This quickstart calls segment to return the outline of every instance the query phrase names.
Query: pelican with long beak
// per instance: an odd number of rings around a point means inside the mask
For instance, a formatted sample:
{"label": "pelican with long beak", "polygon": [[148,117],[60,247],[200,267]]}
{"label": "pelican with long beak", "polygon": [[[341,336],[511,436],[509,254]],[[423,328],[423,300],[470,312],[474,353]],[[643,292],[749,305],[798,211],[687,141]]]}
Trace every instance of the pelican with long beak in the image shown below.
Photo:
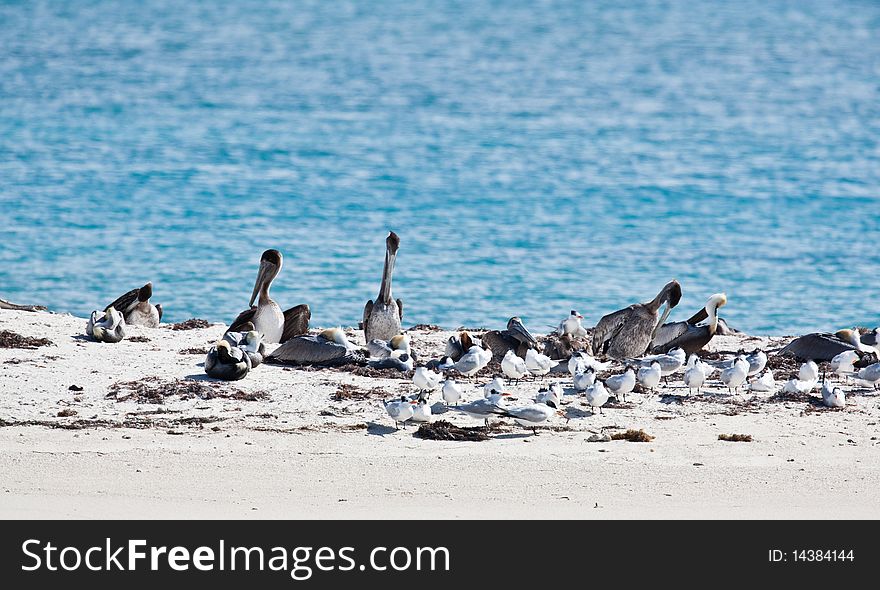
{"label": "pelican with long beak", "polygon": [[377,339],[387,341],[401,333],[401,324],[403,313],[403,303],[401,299],[394,299],[392,293],[392,277],[400,240],[395,232],[390,232],[386,240],[386,250],[383,274],[378,297],[376,301],[370,300],[365,305],[363,316],[363,328],[367,342]]}
{"label": "pelican with long beak", "polygon": [[125,335],[125,322],[123,314],[111,306],[106,309],[102,317],[98,311],[93,311],[87,324],[86,333],[98,342],[113,343],[117,343],[124,339]]}
{"label": "pelican with long beak", "polygon": [[[710,296],[702,310],[684,322],[662,325],[654,339],[651,352],[655,354],[663,354],[676,348],[682,348],[688,356],[702,350],[717,333],[719,324],[718,309],[727,303],[726,293],[717,293]],[[704,325],[696,325],[704,319],[708,319],[708,323]],[[664,342],[658,343],[663,338]]]}
{"label": "pelican with long beak", "polygon": [[283,264],[283,256],[277,249],[263,251],[257,276],[249,303],[249,308],[239,314],[229,327],[227,332],[243,332],[247,323],[251,321],[255,330],[262,334],[264,342],[273,343],[283,343],[294,337],[307,332],[310,318],[310,307],[305,304],[299,305],[282,312],[281,308],[270,296],[269,291],[272,283],[279,273]]}
{"label": "pelican with long beak", "polygon": [[114,308],[121,312],[127,325],[137,325],[152,328],[158,328],[163,313],[161,305],[154,305],[150,302],[153,292],[152,283],[150,281],[141,288],[131,290],[118,298],[104,309]]}
{"label": "pelican with long beak", "polygon": [[857,330],[846,329],[837,331],[833,334],[827,333],[812,333],[796,338],[777,353],[781,355],[790,355],[803,360],[830,361],[836,356],[849,350],[856,351],[860,357],[867,353],[876,353],[875,349],[861,342],[860,335]]}
{"label": "pelican with long beak", "polygon": [[[679,303],[682,293],[680,284],[674,280],[665,285],[653,300],[645,303],[635,304],[602,317],[593,332],[592,346],[593,354],[606,353],[610,358],[621,359],[640,357],[646,352],[658,329],[665,321],[672,309]],[[659,309],[665,304],[665,308],[661,316]]]}

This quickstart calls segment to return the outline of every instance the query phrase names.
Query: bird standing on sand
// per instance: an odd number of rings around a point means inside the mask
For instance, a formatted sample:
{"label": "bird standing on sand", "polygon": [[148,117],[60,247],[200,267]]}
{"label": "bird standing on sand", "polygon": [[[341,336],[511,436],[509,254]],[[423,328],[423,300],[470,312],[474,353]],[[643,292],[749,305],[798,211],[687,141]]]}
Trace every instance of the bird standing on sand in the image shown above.
{"label": "bird standing on sand", "polygon": [[416,423],[430,423],[432,416],[432,410],[426,398],[421,397],[413,407],[413,414],[410,420]]}
{"label": "bird standing on sand", "polygon": [[389,401],[384,404],[386,411],[395,423],[395,428],[398,429],[400,423],[406,425],[406,421],[412,418],[414,414],[414,408],[415,402],[408,401],[405,396],[401,396],[398,400]]}
{"label": "bird standing on sand", "polygon": [[502,416],[513,418],[515,422],[522,426],[532,429],[533,435],[537,435],[536,426],[548,420],[554,415],[558,415],[561,413],[550,403],[537,403],[526,406],[518,407],[509,407],[504,409]]}
{"label": "bird standing on sand", "polygon": [[504,393],[505,389],[503,379],[499,377],[495,377],[489,382],[484,385],[484,397],[488,398],[495,394],[499,394]]}
{"label": "bird standing on sand", "polygon": [[[604,353],[612,358],[621,359],[640,357],[645,353],[652,341],[658,328],[667,318],[671,310],[679,303],[682,294],[680,284],[674,280],[666,284],[652,301],[633,305],[602,317],[592,333],[592,352],[597,355]],[[664,312],[660,316],[659,309],[665,304]]]}
{"label": "bird standing on sand", "polygon": [[271,285],[283,266],[283,256],[278,250],[270,249],[263,252],[257,276],[249,303],[249,309],[240,313],[228,328],[227,332],[241,332],[246,323],[251,322],[256,330],[262,334],[265,341],[269,343],[284,343],[295,336],[307,333],[310,317],[309,305],[302,304],[282,312],[280,307],[269,295]]}
{"label": "bird standing on sand", "polygon": [[597,380],[593,385],[587,388],[586,395],[587,403],[592,407],[594,412],[598,409],[598,413],[602,413],[601,407],[607,402],[610,396],[605,386],[602,381]]}
{"label": "bird standing on sand", "polygon": [[683,381],[688,390],[689,395],[696,389],[698,396],[706,378],[706,373],[699,358],[696,354],[692,354],[688,360],[688,364],[683,376]]}
{"label": "bird standing on sand", "polygon": [[514,350],[508,350],[501,362],[501,367],[502,371],[510,380],[514,380],[518,382],[529,373],[525,360],[515,354]]}
{"label": "bird standing on sand", "polygon": [[661,379],[662,373],[660,364],[654,360],[649,366],[639,368],[637,375],[637,380],[639,384],[653,394],[655,389],[659,384]]}
{"label": "bird standing on sand", "polygon": [[858,379],[870,386],[876,389],[880,384],[880,362],[862,368],[858,371]]}
{"label": "bird standing on sand", "polygon": [[625,402],[625,395],[633,391],[637,381],[635,372],[632,366],[628,365],[624,373],[612,376],[607,378],[604,383],[606,389],[617,398]]}
{"label": "bird standing on sand", "polygon": [[733,393],[745,382],[748,375],[749,368],[749,364],[744,355],[739,355],[734,362],[732,366],[723,370],[720,375],[720,379],[723,384],[728,387],[729,392]]}
{"label": "bird standing on sand", "polygon": [[474,345],[456,362],[445,368],[453,368],[463,375],[469,377],[475,375],[487,365],[492,360],[492,352],[489,350],[480,346]]}
{"label": "bird standing on sand", "polygon": [[457,405],[462,396],[462,389],[452,378],[448,378],[444,382],[441,391],[444,402],[447,406],[453,404]]}
{"label": "bird standing on sand", "polygon": [[401,323],[403,315],[403,303],[401,299],[394,299],[392,292],[392,277],[400,240],[396,233],[390,232],[386,239],[386,249],[383,273],[377,301],[369,300],[365,305],[362,325],[367,342],[376,339],[387,341],[401,333]]}
{"label": "bird standing on sand", "polygon": [[486,428],[489,424],[489,418],[494,415],[500,416],[504,414],[505,410],[502,404],[502,399],[509,394],[503,393],[500,394],[496,393],[487,398],[479,398],[469,403],[459,405],[455,408],[473,418],[484,420]]}
{"label": "bird standing on sand", "polygon": [[114,307],[123,315],[126,325],[135,325],[158,329],[163,312],[161,305],[153,305],[150,301],[152,294],[152,283],[148,282],[141,288],[132,290],[119,297],[104,310]]}
{"label": "bird standing on sand", "polygon": [[432,392],[438,388],[442,379],[441,375],[430,370],[425,367],[416,367],[412,379],[413,384],[422,392]]}
{"label": "bird standing on sand", "polygon": [[548,374],[554,365],[559,363],[551,360],[548,356],[538,353],[536,349],[531,348],[527,350],[525,357],[525,364],[529,372],[535,376],[543,376]]}

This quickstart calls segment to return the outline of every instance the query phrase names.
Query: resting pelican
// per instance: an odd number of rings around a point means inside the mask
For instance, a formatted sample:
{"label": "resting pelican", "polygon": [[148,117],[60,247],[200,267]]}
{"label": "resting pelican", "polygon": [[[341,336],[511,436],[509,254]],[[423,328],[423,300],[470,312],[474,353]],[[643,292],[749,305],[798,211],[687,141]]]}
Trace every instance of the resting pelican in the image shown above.
{"label": "resting pelican", "polygon": [[111,306],[106,309],[102,318],[98,311],[93,311],[87,325],[86,330],[87,334],[99,342],[112,343],[117,343],[124,339],[125,335],[125,321],[122,313]]}
{"label": "resting pelican", "polygon": [[[657,328],[663,324],[672,309],[679,303],[681,296],[681,285],[674,280],[665,285],[652,301],[633,305],[602,317],[593,332],[592,347],[594,354],[604,353],[613,358],[620,359],[639,357],[645,353],[654,337]],[[660,307],[665,304],[665,309],[657,321]]]}
{"label": "resting pelican", "polygon": [[481,341],[487,345],[492,351],[494,360],[501,360],[509,350],[513,350],[520,358],[525,358],[528,350],[537,348],[537,341],[523,324],[519,316],[509,318],[506,330],[495,330],[487,332],[481,337]]}
{"label": "resting pelican", "polygon": [[[677,322],[661,326],[652,342],[651,353],[658,354],[665,353],[675,348],[681,348],[688,354],[696,353],[704,348],[717,332],[719,321],[717,310],[728,302],[725,293],[718,293],[710,296],[702,310],[684,322]],[[707,325],[697,325],[698,322],[704,320],[703,313],[709,321]]]}
{"label": "resting pelican", "polygon": [[[228,328],[227,332],[242,332],[247,322],[251,322],[267,343],[284,343],[293,337],[307,332],[310,318],[310,308],[307,304],[298,305],[283,312],[278,304],[270,297],[269,292],[272,283],[279,273],[283,264],[282,254],[278,250],[270,249],[263,252],[258,273],[250,300],[249,309],[240,313]],[[259,295],[258,305],[254,306],[254,302]]]}
{"label": "resting pelican", "polygon": [[401,333],[401,323],[403,315],[403,303],[401,299],[394,300],[392,293],[392,277],[400,240],[395,232],[390,232],[386,240],[386,250],[383,274],[378,297],[376,301],[370,300],[365,305],[363,316],[363,328],[367,342],[378,339],[387,341]]}
{"label": "resting pelican", "polygon": [[301,365],[334,366],[348,364],[365,364],[365,358],[348,340],[343,330],[337,327],[325,330],[317,335],[302,335],[292,338],[277,348],[265,359],[267,363]]}
{"label": "resting pelican", "polygon": [[249,356],[244,350],[232,346],[229,341],[224,339],[217,342],[214,348],[208,352],[204,364],[205,373],[209,376],[218,379],[229,381],[243,379],[251,369],[251,362]]}
{"label": "resting pelican", "polygon": [[112,307],[121,312],[124,317],[126,324],[143,326],[153,328],[159,327],[162,314],[162,305],[152,305],[149,300],[152,296],[152,283],[149,282],[140,288],[131,290],[118,298],[104,309]]}
{"label": "resting pelican", "polygon": [[788,354],[803,360],[830,361],[836,356],[843,352],[850,350],[857,351],[862,354],[867,353],[877,353],[874,348],[866,344],[862,343],[860,335],[857,330],[845,329],[832,334],[828,333],[814,333],[805,335],[795,339],[778,352],[782,355]]}
{"label": "resting pelican", "polygon": [[242,332],[228,332],[222,337],[233,347],[241,349],[250,359],[252,369],[257,367],[262,363],[266,353],[265,345],[262,341],[262,335],[254,329],[253,324],[249,322],[245,326],[246,330]]}

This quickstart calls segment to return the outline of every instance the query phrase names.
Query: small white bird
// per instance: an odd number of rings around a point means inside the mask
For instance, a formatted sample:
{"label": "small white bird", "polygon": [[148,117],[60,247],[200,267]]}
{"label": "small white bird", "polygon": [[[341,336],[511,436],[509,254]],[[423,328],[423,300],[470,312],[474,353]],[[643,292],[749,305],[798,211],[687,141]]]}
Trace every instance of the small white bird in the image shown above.
{"label": "small white bird", "polygon": [[554,383],[547,389],[541,389],[535,397],[535,401],[538,403],[543,403],[551,406],[558,409],[561,405],[561,400],[564,393],[562,387],[558,383]]}
{"label": "small white bird", "polygon": [[726,385],[731,393],[735,392],[746,380],[750,366],[744,355],[738,355],[732,367],[722,370],[720,377],[721,382]]}
{"label": "small white bird", "polygon": [[653,393],[655,388],[659,385],[662,373],[661,365],[656,361],[647,366],[641,367],[637,374],[637,382],[652,393]]}
{"label": "small white bird", "polygon": [[772,371],[768,369],[765,373],[751,382],[749,386],[749,391],[764,392],[772,392],[776,390],[776,383]]}
{"label": "small white bird", "polygon": [[442,390],[442,396],[444,401],[447,406],[451,404],[457,405],[462,396],[462,388],[456,383],[454,379],[449,378],[443,383]]}
{"label": "small white bird", "polygon": [[596,378],[596,374],[592,367],[587,367],[583,372],[577,373],[573,376],[573,383],[575,391],[580,392],[586,391],[588,387],[594,384]]}
{"label": "small white bird", "polygon": [[413,414],[410,420],[413,422],[426,423],[431,422],[432,412],[431,407],[426,399],[422,397],[413,407]]}
{"label": "small white bird", "polygon": [[442,376],[438,373],[431,371],[425,367],[417,367],[414,372],[412,379],[413,384],[421,391],[425,391],[430,392],[436,390],[439,386],[442,379]]}
{"label": "small white bird", "polygon": [[531,348],[526,351],[525,363],[527,368],[532,375],[539,376],[543,376],[549,373],[553,366],[559,362],[555,361],[552,361],[548,356],[538,353],[537,350]]}
{"label": "small white bird", "polygon": [[854,364],[859,358],[858,353],[854,350],[847,350],[833,357],[830,363],[830,370],[837,375],[846,377],[855,372]]}
{"label": "small white bird", "polygon": [[495,415],[504,415],[505,409],[503,402],[503,397],[509,394],[494,394],[488,398],[480,398],[469,403],[457,406],[458,410],[473,418],[484,420],[487,428],[489,424],[489,417]]}
{"label": "small white bird", "polygon": [[582,338],[586,336],[587,332],[585,328],[582,325],[583,316],[575,310],[571,310],[569,316],[561,322],[557,331],[558,336],[568,335],[573,338]]}
{"label": "small white bird", "polygon": [[810,392],[817,386],[817,381],[807,381],[796,379],[791,379],[783,385],[782,392],[792,394],[805,394]]}
{"label": "small white bird", "polygon": [[573,353],[568,362],[568,369],[571,376],[577,375],[575,374],[585,372],[588,367],[586,360],[581,353],[577,352]]}
{"label": "small white bird", "polygon": [[657,355],[653,355],[641,358],[636,360],[644,367],[649,366],[655,362],[659,364],[661,369],[661,375],[664,377],[674,374],[684,366],[686,359],[686,354],[684,350],[680,348],[674,348],[665,354]]}
{"label": "small white bird", "polygon": [[755,352],[746,356],[746,359],[749,363],[748,377],[751,377],[763,371],[767,363],[768,359],[767,354],[762,350],[758,350]]}
{"label": "small white bird", "polygon": [[474,345],[456,362],[452,364],[451,368],[454,368],[462,374],[469,377],[474,375],[486,366],[492,360],[492,354],[491,350],[485,349],[481,346]]}
{"label": "small white bird", "polygon": [[505,385],[503,379],[499,377],[496,377],[484,385],[484,397],[487,398],[494,394],[501,394],[505,392]]}
{"label": "small white bird", "polygon": [[817,364],[814,361],[810,360],[801,365],[798,375],[798,380],[807,382],[811,381],[816,382],[819,378],[819,372]]}
{"label": "small white bird", "polygon": [[830,407],[845,407],[845,395],[842,389],[838,387],[832,387],[828,382],[824,382],[821,391],[824,405]]}
{"label": "small white bird", "polygon": [[604,382],[605,388],[616,397],[625,402],[625,395],[633,391],[636,384],[636,375],[634,370],[631,366],[627,366],[626,371],[622,374],[609,377]]}
{"label": "small white bird", "polygon": [[706,374],[703,368],[702,363],[696,355],[691,355],[688,365],[683,375],[683,380],[685,385],[688,389],[689,394],[696,390],[699,395],[704,384],[706,379]]}
{"label": "small white bird", "polygon": [[602,381],[596,381],[593,385],[587,388],[586,393],[586,398],[588,403],[594,410],[598,408],[599,413],[602,413],[601,407],[607,402],[610,396]]}
{"label": "small white bird", "polygon": [[508,350],[501,362],[501,367],[503,374],[509,378],[507,379],[518,381],[530,373],[529,372],[524,359],[516,355],[513,350]]}
{"label": "small white bird", "polygon": [[406,421],[413,417],[414,411],[413,407],[414,403],[407,400],[405,396],[401,396],[398,400],[389,401],[385,403],[385,408],[389,416],[394,420],[396,429],[400,423],[404,424],[404,429]]}
{"label": "small white bird", "polygon": [[568,362],[569,373],[573,375],[578,372],[583,372],[586,367],[591,367],[598,373],[610,369],[613,361],[601,362],[591,355],[583,351],[575,351],[572,355]]}
{"label": "small white bird", "polygon": [[533,434],[537,435],[536,429],[536,425],[546,421],[554,415],[560,414],[556,409],[545,403],[536,403],[528,406],[510,408],[506,408],[502,415],[506,417],[511,417],[520,425],[526,427],[532,427]]}
{"label": "small white bird", "polygon": [[863,368],[858,371],[858,378],[869,386],[876,388],[880,383],[880,362],[878,362]]}

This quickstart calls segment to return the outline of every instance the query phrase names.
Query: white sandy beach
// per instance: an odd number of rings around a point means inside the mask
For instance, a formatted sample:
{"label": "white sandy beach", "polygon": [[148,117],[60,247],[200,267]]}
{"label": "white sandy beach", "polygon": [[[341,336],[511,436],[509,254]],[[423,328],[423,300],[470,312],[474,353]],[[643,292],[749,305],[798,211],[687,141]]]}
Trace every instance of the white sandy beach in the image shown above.
{"label": "white sandy beach", "polygon": [[[337,370],[305,370],[262,365],[240,382],[216,383],[206,379],[201,366],[205,354],[180,354],[187,349],[203,349],[223,334],[223,325],[189,331],[129,327],[128,338],[118,345],[93,343],[82,336],[86,319],[45,313],[0,311],[0,329],[53,341],[36,349],[0,348],[0,518],[387,518],[877,518],[880,514],[879,394],[847,387],[847,408],[833,411],[805,401],[728,394],[716,388],[704,396],[675,398],[632,394],[627,401],[594,416],[576,395],[566,395],[564,408],[570,420],[558,418],[536,435],[509,422],[482,443],[416,439],[414,426],[396,432],[379,400],[415,391],[408,380],[365,377]],[[154,385],[183,380],[196,394],[138,401],[127,387],[111,385],[138,380]],[[777,348],[783,339],[730,336],[713,339],[709,350]],[[449,331],[414,331],[413,346],[421,360],[440,355]],[[656,438],[650,443],[587,443],[591,433],[643,429]],[[518,404],[532,398],[539,384],[523,383],[510,389]],[[350,386],[349,393],[373,392],[364,399],[335,399],[339,386]],[[482,396],[483,377],[465,386],[466,400]],[[441,416],[461,426],[478,422],[454,411]],[[718,434],[749,434],[754,442],[723,442]],[[685,394],[679,375],[661,393]],[[354,342],[363,344],[363,334],[352,330]],[[571,394],[569,377],[559,377]],[[777,371],[779,384],[789,375]]]}

